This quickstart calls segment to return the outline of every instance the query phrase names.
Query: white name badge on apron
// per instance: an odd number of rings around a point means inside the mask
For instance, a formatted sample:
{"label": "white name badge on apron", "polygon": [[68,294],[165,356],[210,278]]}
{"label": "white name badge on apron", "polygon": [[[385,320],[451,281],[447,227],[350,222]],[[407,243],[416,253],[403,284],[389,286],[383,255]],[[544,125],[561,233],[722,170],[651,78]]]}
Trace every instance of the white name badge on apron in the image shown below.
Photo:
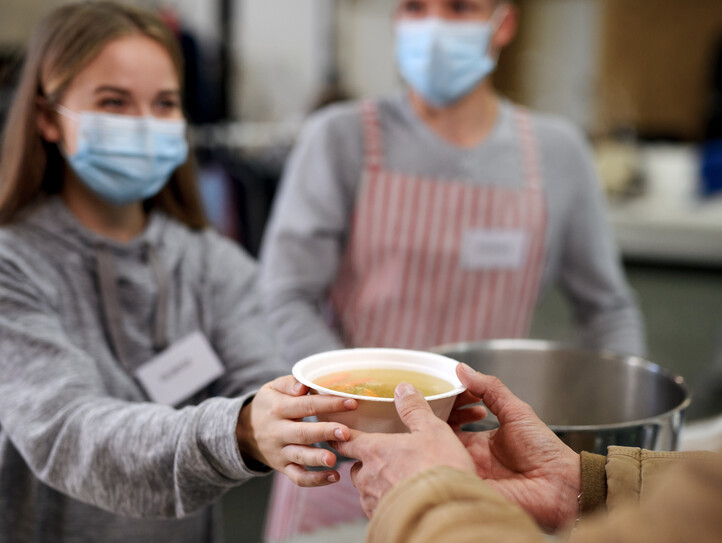
{"label": "white name badge on apron", "polygon": [[152,400],[157,403],[169,405],[176,405],[204,388],[224,373],[224,368],[207,339],[199,330],[186,336],[137,369],[135,375],[138,379]]}
{"label": "white name badge on apron", "polygon": [[461,267],[467,269],[519,269],[524,264],[528,242],[528,237],[526,231],[515,229],[468,229],[463,234],[461,248]]}

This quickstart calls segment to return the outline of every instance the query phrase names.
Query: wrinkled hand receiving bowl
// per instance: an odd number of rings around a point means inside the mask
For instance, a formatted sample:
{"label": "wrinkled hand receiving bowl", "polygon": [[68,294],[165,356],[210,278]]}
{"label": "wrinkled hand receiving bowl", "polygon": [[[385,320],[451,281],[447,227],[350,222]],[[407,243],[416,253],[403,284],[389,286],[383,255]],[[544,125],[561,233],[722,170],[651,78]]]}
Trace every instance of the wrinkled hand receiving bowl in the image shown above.
{"label": "wrinkled hand receiving bowl", "polygon": [[312,389],[312,393],[328,394],[357,399],[359,403],[358,409],[348,412],[325,414],[318,417],[321,421],[334,421],[365,432],[397,433],[409,431],[399,418],[393,400],[393,391],[398,382],[409,382],[424,392],[427,401],[436,415],[443,420],[447,420],[457,396],[465,390],[455,373],[458,362],[445,356],[428,352],[398,349],[374,348],[361,348],[330,351],[316,354],[301,360],[294,365],[292,372],[297,380]]}

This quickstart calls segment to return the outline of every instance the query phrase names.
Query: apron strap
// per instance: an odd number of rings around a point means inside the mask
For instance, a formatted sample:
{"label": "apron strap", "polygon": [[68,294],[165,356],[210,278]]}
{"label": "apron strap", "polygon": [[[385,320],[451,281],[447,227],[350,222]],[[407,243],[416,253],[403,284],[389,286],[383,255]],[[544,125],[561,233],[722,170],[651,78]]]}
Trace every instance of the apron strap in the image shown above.
{"label": "apron strap", "polygon": [[361,104],[361,113],[363,125],[365,151],[364,152],[365,168],[374,171],[378,171],[382,168],[384,155],[383,148],[383,136],[380,124],[377,105],[373,101],[367,100]]}
{"label": "apron strap", "polygon": [[535,190],[540,190],[542,186],[541,177],[541,172],[537,142],[538,142],[533,127],[529,113],[525,108],[517,106],[514,109],[514,115],[517,126],[524,162],[525,176],[525,187]]}

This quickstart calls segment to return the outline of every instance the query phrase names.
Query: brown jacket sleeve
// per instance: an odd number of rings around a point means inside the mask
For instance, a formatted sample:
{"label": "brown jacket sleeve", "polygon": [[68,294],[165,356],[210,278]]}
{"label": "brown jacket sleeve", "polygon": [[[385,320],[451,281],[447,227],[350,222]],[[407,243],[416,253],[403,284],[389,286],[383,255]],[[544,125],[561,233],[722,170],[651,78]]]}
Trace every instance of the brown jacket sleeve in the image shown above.
{"label": "brown jacket sleeve", "polygon": [[[600,496],[600,485],[607,488],[605,504],[609,514],[586,515],[569,536],[572,543],[639,543],[644,542],[667,543],[676,542],[716,543],[722,540],[722,454],[653,452],[621,447],[610,447],[608,458],[592,455],[582,459],[583,475],[582,511],[585,507],[585,495]],[[368,543],[495,542],[544,542],[544,538],[531,518],[479,479],[448,467],[441,467],[421,473],[399,484],[382,499],[371,522],[367,537]],[[587,505],[591,509],[601,504],[593,499]],[[603,468],[605,477],[599,477],[599,470]]]}
{"label": "brown jacket sleeve", "polygon": [[510,543],[541,543],[545,541],[532,518],[515,505],[508,501],[480,479],[469,474],[449,467],[437,467],[405,480],[390,491],[379,504],[370,524],[367,536],[367,543],[436,543],[448,541],[455,543],[471,543],[499,541]]}
{"label": "brown jacket sleeve", "polygon": [[709,543],[722,541],[722,454],[703,452],[655,452],[634,448],[610,447],[604,466],[605,471],[606,499],[603,509],[607,514],[598,513],[587,518],[583,506],[586,492],[599,495],[585,469],[585,462],[593,462],[598,468],[598,460],[590,457],[582,458],[583,473],[582,520],[570,536],[570,543],[631,543],[648,542],[663,543],[682,542]]}

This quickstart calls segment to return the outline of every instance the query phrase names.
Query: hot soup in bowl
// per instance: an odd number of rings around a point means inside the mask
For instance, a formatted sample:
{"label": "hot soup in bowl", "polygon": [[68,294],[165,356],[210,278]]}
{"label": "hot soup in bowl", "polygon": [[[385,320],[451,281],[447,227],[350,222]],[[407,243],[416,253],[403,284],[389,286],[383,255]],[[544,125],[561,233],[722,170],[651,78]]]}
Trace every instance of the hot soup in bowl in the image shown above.
{"label": "hot soup in bowl", "polygon": [[294,365],[293,374],[296,379],[310,388],[313,393],[328,394],[357,399],[360,405],[355,411],[335,413],[319,416],[319,420],[339,422],[355,429],[370,432],[396,433],[408,431],[397,415],[393,400],[394,389],[401,382],[411,383],[424,394],[434,413],[443,420],[447,420],[457,395],[465,390],[454,372],[458,362],[445,356],[427,352],[399,349],[371,348],[361,348],[324,352],[305,358]]}

